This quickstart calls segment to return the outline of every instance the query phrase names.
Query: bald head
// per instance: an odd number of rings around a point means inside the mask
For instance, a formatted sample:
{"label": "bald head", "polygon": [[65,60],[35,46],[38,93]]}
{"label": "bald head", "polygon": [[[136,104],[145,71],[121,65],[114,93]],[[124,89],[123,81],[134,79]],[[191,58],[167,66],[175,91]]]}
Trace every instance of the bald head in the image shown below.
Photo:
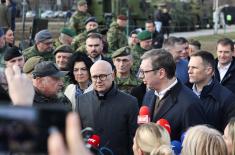
{"label": "bald head", "polygon": [[111,73],[112,71],[112,67],[110,63],[104,60],[99,60],[95,62],[90,69],[91,74],[94,70],[98,69],[102,69],[107,70],[107,72]]}
{"label": "bald head", "polygon": [[108,62],[103,60],[99,60],[93,64],[90,70],[92,82],[94,90],[95,90],[100,93],[106,93],[112,86],[113,80],[114,82],[114,77],[111,64]]}

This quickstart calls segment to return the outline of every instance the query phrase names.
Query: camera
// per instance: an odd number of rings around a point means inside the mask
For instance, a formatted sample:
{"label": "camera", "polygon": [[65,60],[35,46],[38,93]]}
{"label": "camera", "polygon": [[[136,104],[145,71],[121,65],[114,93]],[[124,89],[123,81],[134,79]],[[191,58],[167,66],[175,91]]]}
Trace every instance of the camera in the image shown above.
{"label": "camera", "polygon": [[0,106],[0,153],[28,153],[32,154],[43,153],[47,153],[47,141],[49,134],[49,132],[52,128],[57,129],[64,134],[65,128],[65,122],[67,111],[62,107],[38,107],[36,108],[34,107]]}

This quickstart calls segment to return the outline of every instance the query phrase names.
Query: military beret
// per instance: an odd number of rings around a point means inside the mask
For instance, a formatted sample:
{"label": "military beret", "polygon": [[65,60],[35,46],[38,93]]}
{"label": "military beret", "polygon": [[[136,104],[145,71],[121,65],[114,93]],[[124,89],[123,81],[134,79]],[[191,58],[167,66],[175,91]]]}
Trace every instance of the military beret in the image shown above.
{"label": "military beret", "polygon": [[0,28],[0,36],[1,38],[4,34],[4,30],[1,26]]}
{"label": "military beret", "polygon": [[71,37],[77,36],[76,35],[76,31],[72,29],[65,27],[64,27],[60,30],[60,34],[61,33],[65,34]]}
{"label": "military beret", "polygon": [[117,19],[123,20],[127,20],[127,17],[124,15],[119,15],[118,14]]}
{"label": "military beret", "polygon": [[32,72],[34,69],[34,68],[36,65],[37,64],[45,60],[44,59],[44,58],[40,56],[35,56],[30,58],[29,58],[25,63],[23,67],[23,72],[27,74]]}
{"label": "military beret", "polygon": [[146,30],[143,31],[137,34],[139,35],[137,36],[140,41],[142,41],[152,39],[152,33]]}
{"label": "military beret", "polygon": [[96,17],[88,17],[85,21],[85,25],[90,22],[96,22],[97,24],[97,20]]}
{"label": "military beret", "polygon": [[35,43],[42,42],[46,40],[52,39],[52,33],[50,32],[46,29],[39,31],[35,36]]}
{"label": "military beret", "polygon": [[5,52],[4,59],[6,61],[8,61],[16,57],[22,56],[23,55],[22,52],[18,47],[14,46],[12,47],[8,47]]}
{"label": "military beret", "polygon": [[54,51],[53,53],[55,56],[58,52],[67,53],[73,53],[74,52],[72,48],[68,45],[62,45],[58,46]]}
{"label": "military beret", "polygon": [[85,0],[78,0],[77,3],[77,5],[82,5],[87,4],[87,1]]}
{"label": "military beret", "polygon": [[121,56],[127,56],[131,54],[131,51],[130,47],[126,46],[127,47],[123,47],[117,50],[112,54],[112,58],[120,57]]}

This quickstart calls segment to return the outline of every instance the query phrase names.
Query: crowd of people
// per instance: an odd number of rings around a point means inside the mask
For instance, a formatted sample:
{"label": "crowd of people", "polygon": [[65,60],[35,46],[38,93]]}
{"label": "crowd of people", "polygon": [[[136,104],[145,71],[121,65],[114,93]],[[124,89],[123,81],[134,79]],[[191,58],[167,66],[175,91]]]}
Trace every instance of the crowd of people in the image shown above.
{"label": "crowd of people", "polygon": [[[66,129],[66,135],[67,145],[65,145],[62,135],[53,131],[48,140],[48,152],[52,155],[64,154],[71,155],[79,154],[86,155],[91,154],[84,145],[83,138],[80,133],[81,129],[92,128],[100,138],[99,147],[106,147],[115,155],[171,155],[175,154],[190,155],[235,155],[235,74],[234,41],[229,38],[222,38],[218,40],[216,47],[216,58],[208,51],[203,50],[199,41],[195,40],[188,40],[183,37],[170,36],[165,38],[162,32],[157,30],[153,18],[145,21],[145,30],[135,29],[126,38],[125,29],[128,19],[125,15],[118,15],[111,25],[106,34],[100,32],[98,21],[87,12],[88,7],[86,0],[79,0],[77,4],[77,10],[70,20],[70,26],[61,28],[59,38],[53,38],[52,34],[47,28],[36,33],[34,40],[34,45],[26,49],[22,50],[14,44],[14,30],[9,27],[0,29],[0,98],[3,103],[16,105],[38,107],[44,105],[63,106],[66,111],[71,111],[67,118]],[[141,110],[143,106],[147,107],[147,112],[142,116]],[[172,147],[176,143],[180,143],[179,150]],[[167,125],[159,123],[162,118],[166,121]],[[145,116],[145,121],[139,120]]]}

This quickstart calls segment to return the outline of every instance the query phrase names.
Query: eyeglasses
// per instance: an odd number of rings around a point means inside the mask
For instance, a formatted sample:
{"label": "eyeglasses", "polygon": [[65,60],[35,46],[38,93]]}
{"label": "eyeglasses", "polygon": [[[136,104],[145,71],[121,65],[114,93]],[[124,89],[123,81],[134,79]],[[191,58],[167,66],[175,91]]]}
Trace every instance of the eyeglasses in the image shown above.
{"label": "eyeglasses", "polygon": [[104,81],[108,78],[106,77],[112,74],[112,73],[108,74],[103,74],[91,76],[92,81],[97,81],[99,79],[102,81]]}
{"label": "eyeglasses", "polygon": [[144,78],[145,74],[146,74],[153,71],[159,70],[161,68],[154,68],[156,69],[149,70],[143,71],[145,70],[139,69],[139,76],[143,76]]}

